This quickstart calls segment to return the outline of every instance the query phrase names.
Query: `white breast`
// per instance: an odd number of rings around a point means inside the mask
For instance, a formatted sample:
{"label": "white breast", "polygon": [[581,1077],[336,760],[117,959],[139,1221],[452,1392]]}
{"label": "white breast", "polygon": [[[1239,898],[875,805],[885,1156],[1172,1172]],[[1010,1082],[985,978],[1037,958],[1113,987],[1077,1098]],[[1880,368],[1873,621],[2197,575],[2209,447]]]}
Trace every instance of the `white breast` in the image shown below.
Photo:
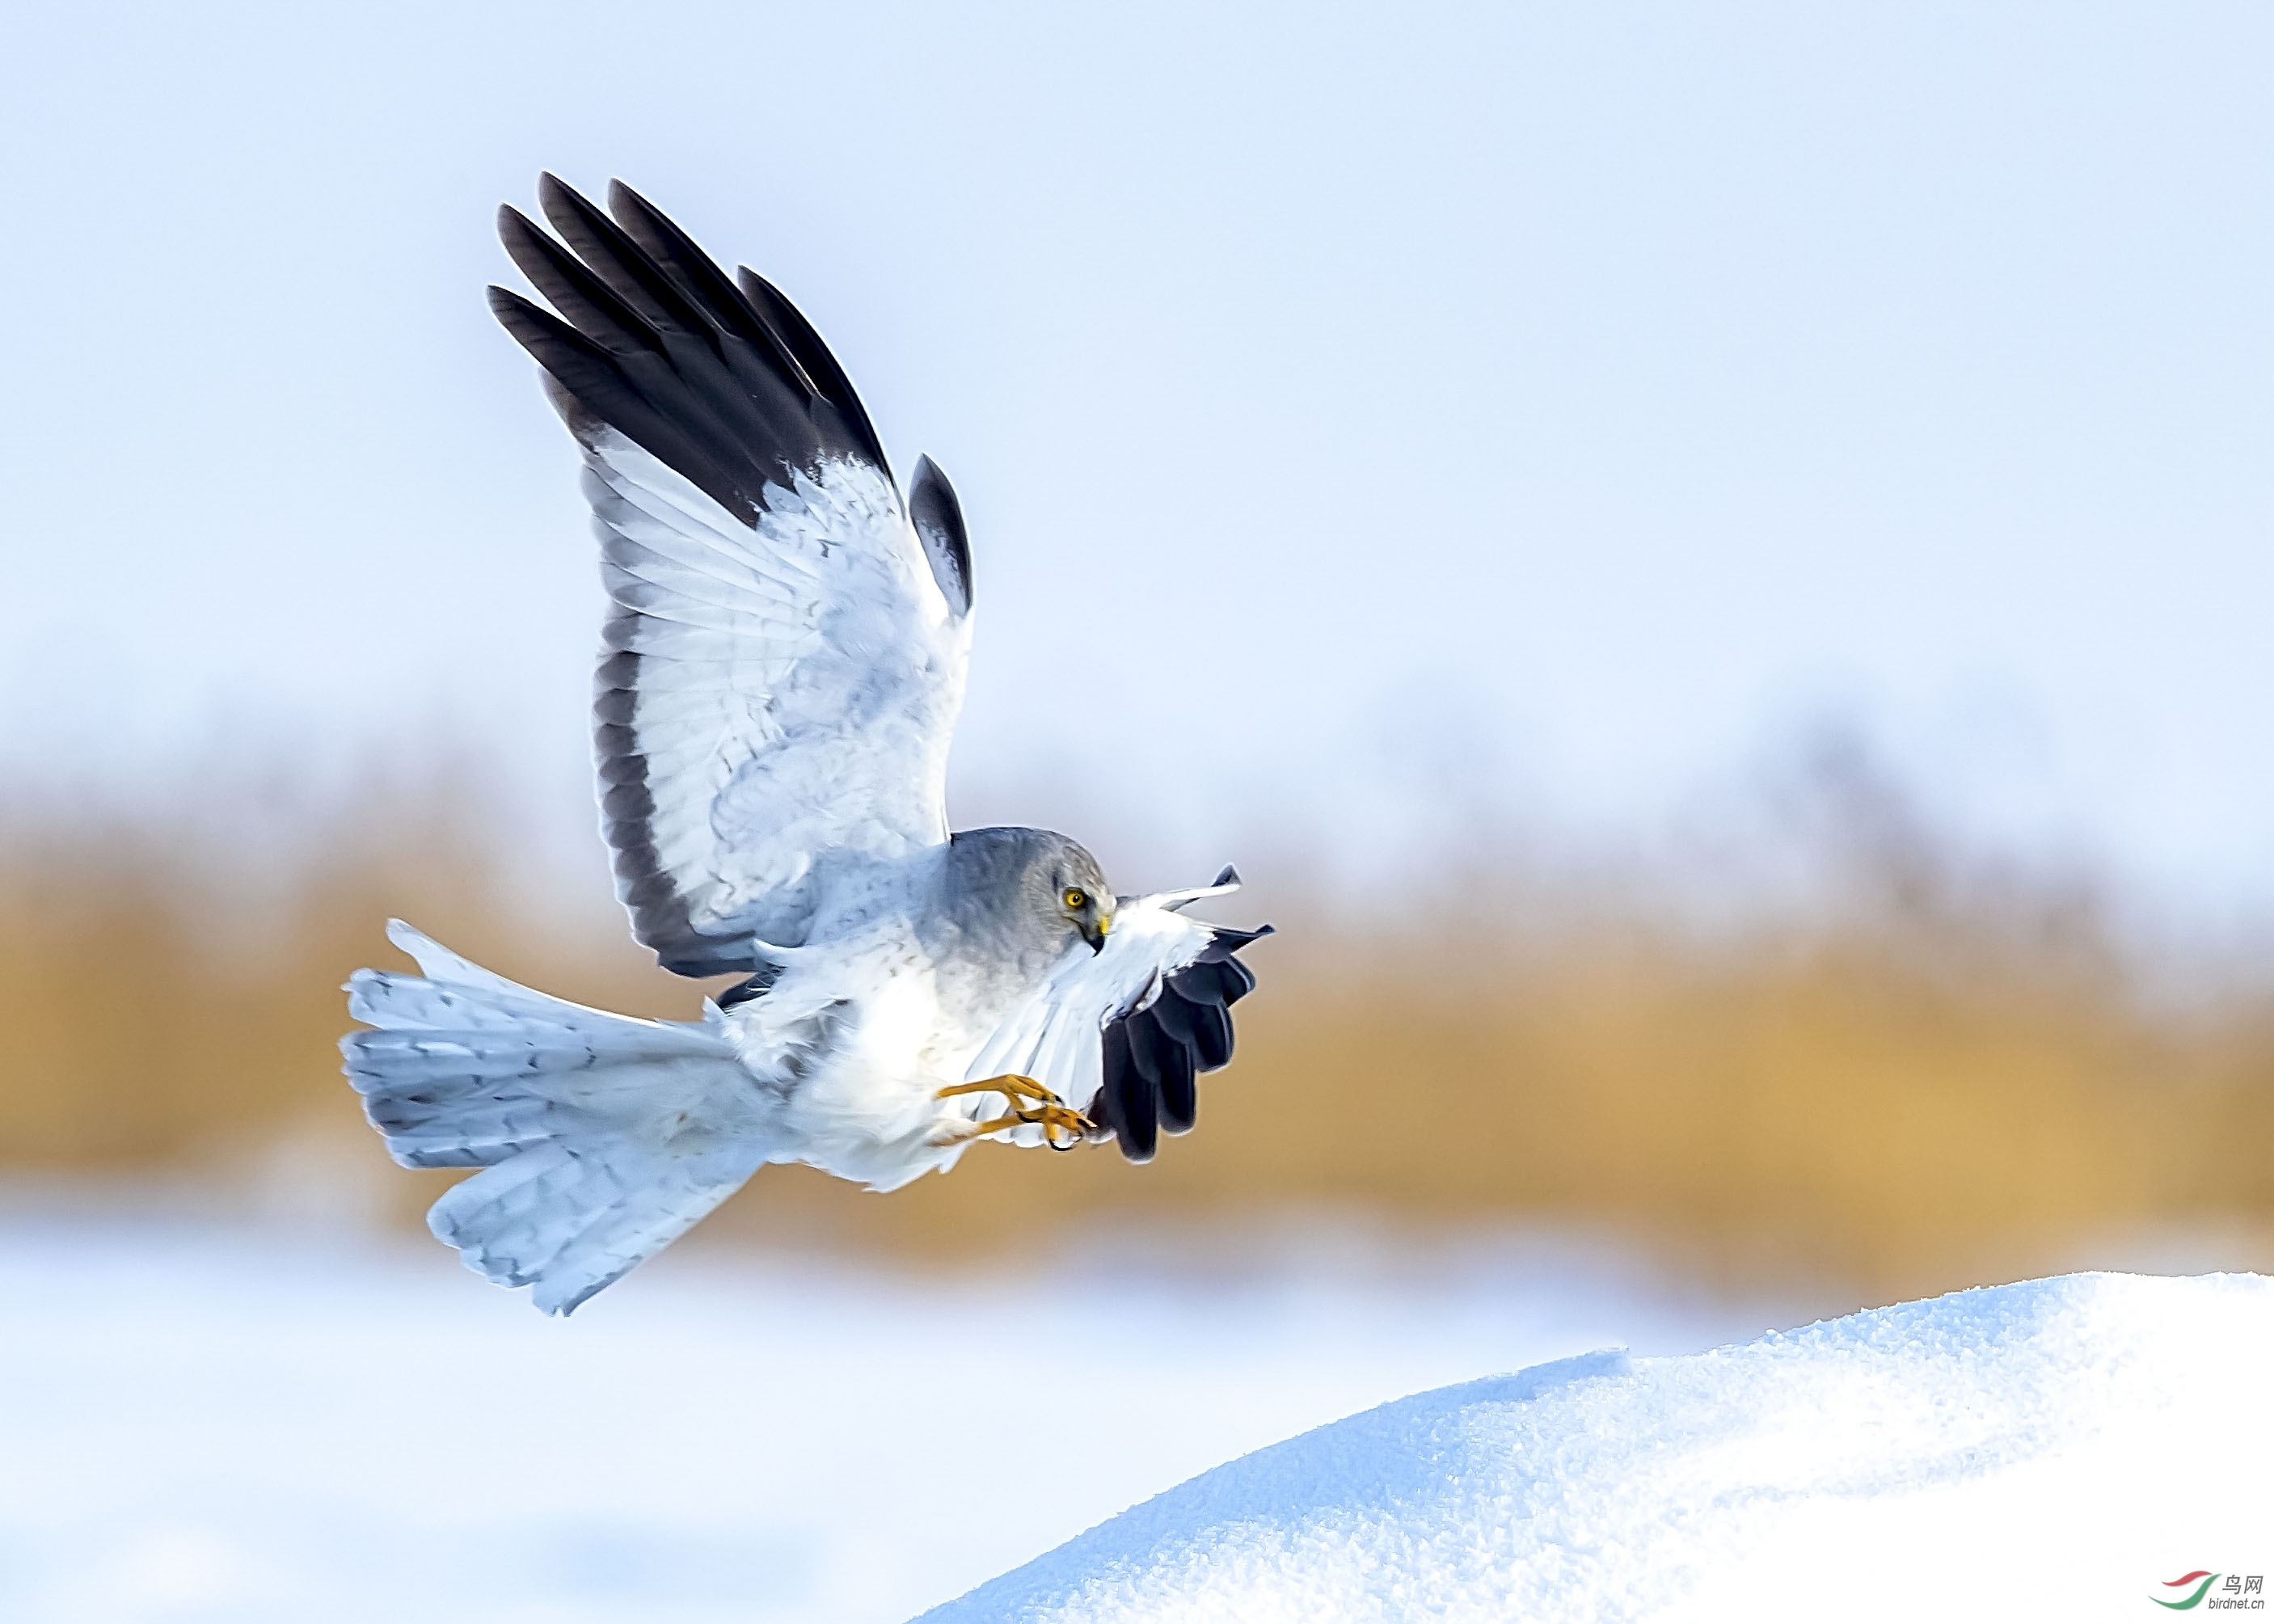
{"label": "white breast", "polygon": [[904,923],[892,921],[847,941],[819,944],[787,952],[785,973],[768,994],[727,1012],[727,1024],[745,1064],[780,1092],[787,1157],[884,1189],[892,1187],[933,1168],[952,1165],[960,1148],[934,1145],[943,1117],[977,1109],[978,1098],[937,1099],[938,1088],[960,1080],[989,1034],[965,1012],[942,1002],[937,975]]}

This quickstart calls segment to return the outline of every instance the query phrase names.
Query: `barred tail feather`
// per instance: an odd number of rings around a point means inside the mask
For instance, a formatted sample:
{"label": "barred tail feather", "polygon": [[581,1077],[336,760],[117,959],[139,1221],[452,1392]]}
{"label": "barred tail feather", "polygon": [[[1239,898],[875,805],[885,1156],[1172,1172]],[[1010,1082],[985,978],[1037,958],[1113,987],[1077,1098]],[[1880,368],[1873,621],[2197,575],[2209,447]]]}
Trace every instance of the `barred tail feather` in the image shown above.
{"label": "barred tail feather", "polygon": [[395,1160],[404,1166],[481,1168],[434,1203],[428,1225],[476,1271],[504,1286],[531,1285],[537,1307],[563,1315],[685,1231],[742,1184],[767,1157],[766,1101],[713,1016],[702,1023],[650,1021],[608,1013],[540,994],[475,966],[396,920],[388,937],[419,963],[423,976],[359,969],[348,982],[350,1014],[373,1027],[342,1039],[346,1072]]}

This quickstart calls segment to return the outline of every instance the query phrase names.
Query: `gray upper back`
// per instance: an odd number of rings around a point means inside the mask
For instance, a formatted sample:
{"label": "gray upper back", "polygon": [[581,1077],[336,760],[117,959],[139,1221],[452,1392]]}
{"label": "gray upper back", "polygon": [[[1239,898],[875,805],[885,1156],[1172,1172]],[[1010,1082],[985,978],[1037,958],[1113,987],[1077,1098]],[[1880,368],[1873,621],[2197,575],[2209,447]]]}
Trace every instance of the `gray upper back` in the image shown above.
{"label": "gray upper back", "polygon": [[[931,861],[930,880],[909,898],[913,931],[942,980],[942,994],[975,1014],[1025,995],[1081,936],[1060,903],[1065,891],[1078,888],[1099,898],[1113,895],[1096,860],[1077,842],[1051,831],[997,826],[956,832]],[[763,965],[751,978],[716,996],[722,1009],[765,994],[780,974],[778,966]]]}

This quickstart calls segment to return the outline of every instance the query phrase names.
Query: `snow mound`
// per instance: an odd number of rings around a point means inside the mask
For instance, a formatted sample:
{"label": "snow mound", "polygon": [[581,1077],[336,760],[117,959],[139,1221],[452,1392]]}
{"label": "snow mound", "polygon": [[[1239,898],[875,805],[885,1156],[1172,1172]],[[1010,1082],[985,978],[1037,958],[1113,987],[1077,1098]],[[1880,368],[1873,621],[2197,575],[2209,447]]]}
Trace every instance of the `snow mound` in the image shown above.
{"label": "snow mound", "polygon": [[2247,1274],[2177,1279],[2080,1274],[1873,1311],[1690,1357],[1640,1360],[1608,1350],[1416,1395],[1313,1431],[1201,1475],[927,1615],[927,1624],[975,1621],[1712,1619],[1828,1608],[1847,1618],[1915,1619],[2019,1609],[2067,1619],[2160,1617],[2165,1581],[2198,1570],[2274,1574],[2274,1282]]}

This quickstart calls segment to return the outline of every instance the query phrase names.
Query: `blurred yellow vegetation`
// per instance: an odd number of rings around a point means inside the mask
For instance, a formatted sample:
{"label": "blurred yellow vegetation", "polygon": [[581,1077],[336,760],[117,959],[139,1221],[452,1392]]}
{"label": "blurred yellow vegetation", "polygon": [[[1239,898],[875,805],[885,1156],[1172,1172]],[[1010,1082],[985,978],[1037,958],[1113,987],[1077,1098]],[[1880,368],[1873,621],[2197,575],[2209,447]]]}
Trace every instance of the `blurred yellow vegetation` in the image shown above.
{"label": "blurred yellow vegetation", "polygon": [[[954,1173],[880,1199],[800,1169],[769,1169],[706,1229],[714,1239],[770,1237],[989,1265],[1049,1234],[1081,1245],[1176,1251],[1201,1219],[1230,1245],[1253,1217],[1329,1214],[1449,1234],[1483,1225],[1584,1228],[1650,1246],[1718,1282],[1794,1268],[1886,1293],[1931,1290],[2053,1267],[2136,1261],[2141,1236],[2210,1236],[2224,1267],[2274,1264],[2274,1004],[2248,978],[2180,1008],[2144,996],[2091,913],[2022,897],[1961,906],[1933,885],[1856,890],[1849,904],[1705,931],[1626,902],[1528,906],[1518,893],[1424,927],[1314,921],[1249,951],[1263,989],[1239,1009],[1239,1058],[1202,1086],[1200,1128],[1141,1168],[1099,1147],[1061,1156],[978,1147]],[[361,1183],[406,1219],[448,1182],[390,1166],[336,1070],[343,978],[359,963],[395,963],[379,926],[400,914],[499,972],[570,997],[633,1012],[688,1018],[700,992],[652,968],[599,905],[549,917],[501,882],[470,817],[415,817],[364,803],[320,824],[289,861],[196,829],[18,810],[0,833],[0,1171],[18,1176],[257,1182],[264,1152],[319,1160],[311,1177]]]}

